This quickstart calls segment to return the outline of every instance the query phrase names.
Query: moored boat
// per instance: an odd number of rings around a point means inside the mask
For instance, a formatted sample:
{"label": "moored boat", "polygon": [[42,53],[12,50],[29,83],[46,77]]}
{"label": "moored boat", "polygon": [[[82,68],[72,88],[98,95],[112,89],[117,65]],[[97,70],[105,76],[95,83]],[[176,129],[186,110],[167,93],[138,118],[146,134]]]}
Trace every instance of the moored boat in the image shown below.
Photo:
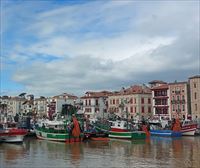
{"label": "moored boat", "polygon": [[48,120],[43,120],[39,122],[35,129],[37,138],[40,139],[54,141],[64,142],[68,143],[73,142],[79,142],[83,140],[83,135],[80,130],[80,128],[78,122],[74,115],[73,120],[73,129],[71,124],[70,126],[70,122],[65,121],[67,120],[60,120],[56,119],[52,121]]}
{"label": "moored boat", "polygon": [[150,134],[153,136],[157,136],[172,137],[180,137],[182,135],[180,131],[166,130],[150,130]]}
{"label": "moored boat", "polygon": [[143,131],[139,131],[135,129],[134,129],[132,125],[126,121],[122,120],[116,120],[118,121],[114,121],[112,127],[111,125],[111,130],[109,132],[109,137],[111,138],[128,139],[145,139],[146,137],[146,133]]}
{"label": "moored boat", "polygon": [[27,135],[28,131],[24,129],[21,129],[16,127],[16,123],[1,123],[0,126],[1,124],[0,135],[0,139],[2,142],[6,142],[17,143],[23,142],[25,136]]}
{"label": "moored boat", "polygon": [[181,131],[182,135],[185,135],[194,136],[197,129],[197,125],[198,127],[197,123],[195,123],[192,121],[188,120],[184,120],[181,126]]}
{"label": "moored boat", "polygon": [[168,121],[163,121],[162,123],[159,121],[157,121],[149,122],[150,126],[150,132],[151,136],[156,136],[173,137],[178,137],[182,136],[181,127],[179,120],[180,119],[176,119],[176,121],[175,119],[173,124],[172,122],[172,127],[170,126],[169,125]]}

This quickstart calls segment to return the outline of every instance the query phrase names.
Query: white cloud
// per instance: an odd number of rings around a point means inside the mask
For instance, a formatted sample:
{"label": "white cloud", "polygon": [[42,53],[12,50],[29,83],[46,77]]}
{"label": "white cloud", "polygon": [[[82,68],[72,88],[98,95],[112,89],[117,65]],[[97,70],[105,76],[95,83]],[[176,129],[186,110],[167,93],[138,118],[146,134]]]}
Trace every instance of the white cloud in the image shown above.
{"label": "white cloud", "polygon": [[[190,72],[195,73],[198,68],[196,57],[198,57],[199,51],[199,7],[197,7],[195,2],[152,2],[154,3],[131,1],[119,2],[111,1],[102,4],[99,0],[95,2],[54,8],[31,15],[27,25],[19,31],[24,32],[24,36],[20,33],[22,39],[17,41],[17,45],[13,46],[9,54],[9,59],[16,62],[18,67],[12,79],[24,85],[28,91],[37,94],[45,94],[51,95],[66,91],[81,94],[88,89],[114,89],[118,87],[123,83],[129,84],[130,82],[147,80],[146,74],[152,74],[151,80],[155,78],[154,74],[161,76],[165,72],[166,80],[176,72],[179,74],[180,70],[185,74],[180,77],[183,81]],[[52,61],[48,56],[52,56],[57,59]],[[32,36],[33,40],[27,38]]]}

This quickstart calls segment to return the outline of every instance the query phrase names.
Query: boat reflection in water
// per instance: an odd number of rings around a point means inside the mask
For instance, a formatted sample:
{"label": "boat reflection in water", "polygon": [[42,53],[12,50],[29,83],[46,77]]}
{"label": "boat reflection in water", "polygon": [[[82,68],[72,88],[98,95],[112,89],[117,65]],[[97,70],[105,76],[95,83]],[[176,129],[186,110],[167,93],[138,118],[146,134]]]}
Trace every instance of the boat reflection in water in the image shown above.
{"label": "boat reflection in water", "polygon": [[58,168],[75,167],[79,168],[86,167],[155,167],[161,167],[174,168],[179,167],[183,168],[190,167],[199,168],[200,162],[199,155],[200,157],[200,137],[183,137],[179,138],[151,137],[151,139],[135,141],[117,140],[113,139],[109,141],[101,142],[103,141],[92,141],[77,143],[68,144],[34,139],[26,139],[23,144],[18,145],[12,144],[0,144],[0,158],[1,162],[0,167],[7,168],[25,168],[29,167],[40,168],[51,168],[60,167]]}

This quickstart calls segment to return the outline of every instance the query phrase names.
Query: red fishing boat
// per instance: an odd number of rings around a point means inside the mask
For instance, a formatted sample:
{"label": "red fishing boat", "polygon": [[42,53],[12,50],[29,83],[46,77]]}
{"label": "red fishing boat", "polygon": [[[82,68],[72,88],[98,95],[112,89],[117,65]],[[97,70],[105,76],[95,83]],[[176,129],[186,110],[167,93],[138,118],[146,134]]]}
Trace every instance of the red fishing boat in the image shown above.
{"label": "red fishing boat", "polygon": [[1,123],[0,126],[0,141],[5,142],[12,142],[14,143],[23,142],[24,136],[27,135],[28,131],[25,129],[21,129],[17,128],[15,123]]}
{"label": "red fishing boat", "polygon": [[184,120],[181,127],[181,131],[182,135],[187,135],[194,136],[197,129],[197,123],[193,123],[195,122],[189,120],[185,120],[185,122]]}

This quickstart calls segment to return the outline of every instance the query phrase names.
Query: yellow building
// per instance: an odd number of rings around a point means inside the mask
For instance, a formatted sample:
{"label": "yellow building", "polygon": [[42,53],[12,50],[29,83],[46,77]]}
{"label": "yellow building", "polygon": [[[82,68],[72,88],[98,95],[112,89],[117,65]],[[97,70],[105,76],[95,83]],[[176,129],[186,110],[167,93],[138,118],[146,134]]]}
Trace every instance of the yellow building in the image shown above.
{"label": "yellow building", "polygon": [[129,119],[139,117],[140,119],[143,115],[146,119],[147,118],[152,116],[152,97],[150,88],[144,85],[142,86],[134,85],[129,88],[125,89],[124,87],[121,91],[117,92],[115,92],[111,95],[108,98],[108,106],[109,112],[117,115],[121,117],[127,117],[127,113]]}
{"label": "yellow building", "polygon": [[190,93],[190,97],[191,109],[192,119],[194,119],[199,118],[200,120],[200,75],[197,75],[189,78]]}

